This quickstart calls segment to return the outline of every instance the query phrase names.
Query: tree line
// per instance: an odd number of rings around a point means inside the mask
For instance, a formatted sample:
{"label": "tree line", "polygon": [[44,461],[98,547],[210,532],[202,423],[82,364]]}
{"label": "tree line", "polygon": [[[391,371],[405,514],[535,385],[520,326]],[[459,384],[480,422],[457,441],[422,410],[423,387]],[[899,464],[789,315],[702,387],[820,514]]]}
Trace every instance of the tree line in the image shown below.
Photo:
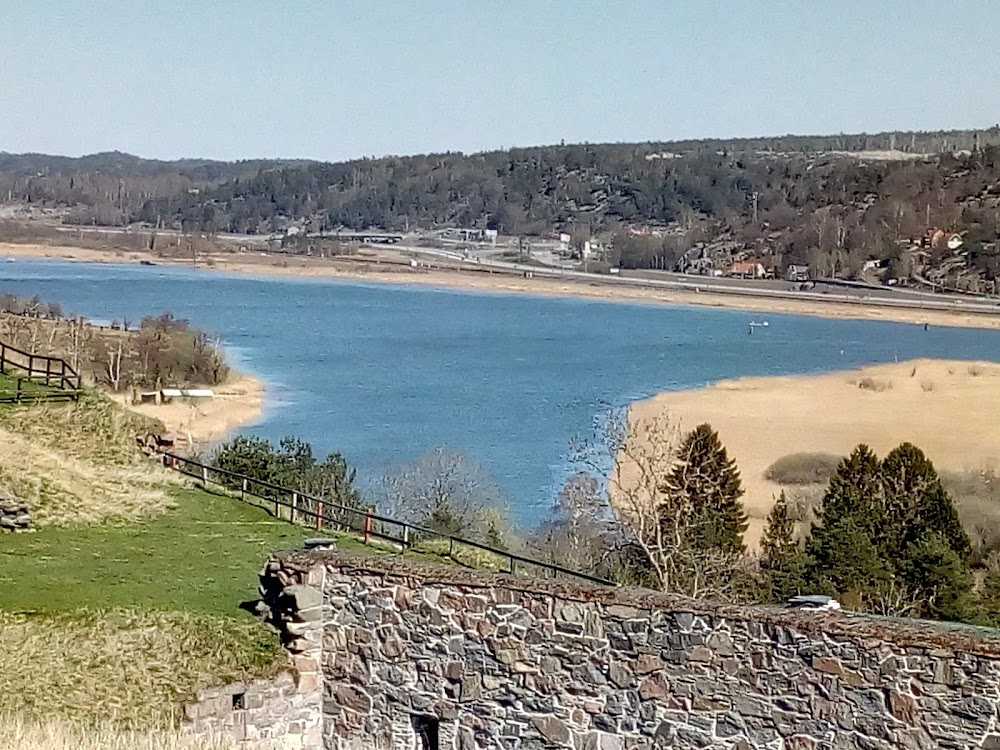
{"label": "tree line", "polygon": [[[491,227],[509,235],[548,235],[557,230],[614,237],[612,262],[630,268],[684,269],[685,257],[704,243],[718,243],[785,263],[809,265],[817,276],[856,277],[869,259],[883,260],[895,277],[906,278],[913,269],[899,242],[919,237],[928,226],[965,231],[967,264],[991,280],[1000,272],[1000,125],[985,130],[932,133],[898,133],[622,144],[583,144],[514,149],[476,154],[449,153],[336,162],[150,162],[118,153],[71,160],[60,157],[0,155],[0,199],[69,208],[68,221],[107,224],[141,222],[199,232],[270,233],[296,221],[311,231],[380,228],[387,230],[465,226]],[[907,160],[864,159],[864,152],[891,148],[930,156]],[[634,227],[667,229],[663,236],[633,236],[628,230]]]}
{"label": "tree line", "polygon": [[94,325],[81,318],[66,316],[58,304],[46,302],[37,297],[25,298],[10,294],[0,294],[0,340],[28,352],[63,358],[88,381],[116,392],[132,389],[158,389],[169,386],[216,385],[226,381],[230,372],[219,343],[207,333],[191,326],[189,322],[167,313],[143,317],[136,326],[126,320],[103,327]]}
{"label": "tree line", "polygon": [[[484,468],[466,457],[439,449],[386,472],[369,495],[358,491],[354,472],[338,452],[319,462],[303,442],[287,437],[276,447],[262,439],[240,437],[217,449],[210,459],[215,466],[316,494],[348,508],[370,507],[401,520],[617,581],[699,598],[749,603],[781,603],[797,593],[829,594],[851,611],[1000,625],[1000,556],[975,549],[932,463],[917,446],[904,442],[881,459],[863,444],[836,465],[812,526],[797,532],[784,494],[775,500],[759,550],[749,552],[744,540],[747,524],[740,471],[711,426],[704,423],[684,435],[665,418],[641,424],[612,420],[593,441],[584,441],[573,450],[580,467],[558,494],[549,519],[529,534],[518,533],[509,521],[509,505]],[[344,524],[358,529],[358,521],[342,518]]]}

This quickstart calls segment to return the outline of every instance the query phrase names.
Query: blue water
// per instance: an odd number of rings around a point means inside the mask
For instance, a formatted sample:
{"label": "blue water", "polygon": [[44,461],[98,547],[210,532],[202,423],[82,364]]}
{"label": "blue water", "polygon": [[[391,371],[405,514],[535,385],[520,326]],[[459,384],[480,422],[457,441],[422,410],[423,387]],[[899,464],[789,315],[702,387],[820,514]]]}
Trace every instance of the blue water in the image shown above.
{"label": "blue water", "polygon": [[0,291],[58,301],[67,311],[99,320],[130,319],[168,311],[218,335],[240,367],[260,376],[268,386],[264,419],[246,431],[275,440],[286,434],[300,435],[323,452],[339,450],[368,484],[389,466],[441,445],[485,463],[510,500],[518,521],[530,526],[543,517],[566,473],[571,438],[590,431],[597,416],[662,390],[694,387],[737,376],[818,372],[917,357],[972,358],[1000,361],[1000,332],[873,322],[768,314],[769,327],[748,335],[747,323],[763,314],[711,309],[478,293],[344,281],[246,277],[179,268],[21,260],[0,265]]}

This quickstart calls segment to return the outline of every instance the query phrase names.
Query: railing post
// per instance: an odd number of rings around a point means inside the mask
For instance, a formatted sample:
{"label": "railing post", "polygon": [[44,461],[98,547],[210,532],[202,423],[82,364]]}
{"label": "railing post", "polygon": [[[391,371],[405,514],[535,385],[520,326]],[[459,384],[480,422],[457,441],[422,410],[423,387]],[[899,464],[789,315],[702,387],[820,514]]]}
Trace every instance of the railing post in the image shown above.
{"label": "railing post", "polygon": [[409,545],[409,526],[404,524],[403,529],[403,535],[402,544],[405,550]]}
{"label": "railing post", "polygon": [[453,537],[449,537],[449,557],[453,556],[454,552],[454,539]]}
{"label": "railing post", "polygon": [[0,343],[0,374],[5,370],[6,362],[6,346]]}
{"label": "railing post", "polygon": [[368,507],[365,512],[364,527],[364,543],[368,545],[371,532],[372,518],[371,520],[372,512],[372,508]]}
{"label": "railing post", "polygon": [[509,574],[513,576],[515,573],[515,560],[512,556],[509,559]]}
{"label": "railing post", "polygon": [[202,469],[202,479],[205,489],[209,488],[208,487],[208,471],[207,467],[203,466]]}
{"label": "railing post", "polygon": [[33,374],[33,364],[34,356],[29,354],[28,369],[28,377],[30,378]]}
{"label": "railing post", "polygon": [[244,477],[241,482],[241,501],[244,502],[246,501],[247,483],[247,479]]}
{"label": "railing post", "polygon": [[17,384],[16,389],[15,402],[20,402],[22,393],[22,378],[18,377],[16,381]]}
{"label": "railing post", "polygon": [[290,513],[290,522],[294,524],[296,521],[297,510],[298,504],[298,493],[294,491],[292,493],[292,505]]}
{"label": "railing post", "polygon": [[323,504],[322,500],[318,500],[317,508],[316,523],[316,528],[319,532],[322,530],[323,520]]}
{"label": "railing post", "polygon": [[51,372],[50,374],[51,366],[51,361],[48,357],[45,360],[46,367],[45,376],[45,384],[47,387],[50,386],[50,380]]}

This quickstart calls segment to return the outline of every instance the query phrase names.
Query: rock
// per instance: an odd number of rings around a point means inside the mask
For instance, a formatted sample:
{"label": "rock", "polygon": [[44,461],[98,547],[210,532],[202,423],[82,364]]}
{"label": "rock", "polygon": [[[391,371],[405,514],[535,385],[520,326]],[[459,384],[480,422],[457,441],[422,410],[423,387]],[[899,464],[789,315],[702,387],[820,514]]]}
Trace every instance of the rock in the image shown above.
{"label": "rock", "polygon": [[334,698],[339,705],[345,708],[361,713],[368,713],[372,707],[372,699],[366,692],[356,686],[346,685],[341,685],[336,687],[334,694]]}
{"label": "rock", "polygon": [[569,745],[571,737],[569,728],[563,722],[556,718],[551,716],[537,716],[532,718],[532,723],[536,730],[547,740],[552,744],[561,745]]}
{"label": "rock", "polygon": [[917,707],[912,697],[891,690],[888,696],[888,704],[891,715],[895,718],[912,726],[917,726]]}

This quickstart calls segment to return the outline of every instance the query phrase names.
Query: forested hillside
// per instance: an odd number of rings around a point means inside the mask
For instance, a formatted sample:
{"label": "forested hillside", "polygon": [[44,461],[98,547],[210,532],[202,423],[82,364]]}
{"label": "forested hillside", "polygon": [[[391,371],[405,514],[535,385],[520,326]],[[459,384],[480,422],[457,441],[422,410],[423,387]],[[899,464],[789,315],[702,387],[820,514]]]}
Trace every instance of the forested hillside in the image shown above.
{"label": "forested hillside", "polygon": [[[810,265],[815,274],[857,277],[870,259],[879,260],[891,277],[905,279],[921,269],[952,265],[971,276],[960,282],[973,292],[1000,274],[1000,125],[986,130],[939,133],[897,133],[658,143],[549,146],[466,155],[454,153],[358,160],[335,164],[312,162],[152,162],[117,153],[80,158],[0,155],[0,189],[9,202],[70,209],[64,220],[103,224],[145,223],[194,231],[268,233],[295,223],[307,231],[377,227],[396,231],[456,226],[492,227],[507,235],[548,235],[558,230],[614,238],[614,261],[630,267],[676,268],[696,262],[699,248],[725,246],[732,256],[749,256]],[[955,248],[930,247],[925,258],[908,251],[932,226],[963,237],[962,253],[949,255]]]}

